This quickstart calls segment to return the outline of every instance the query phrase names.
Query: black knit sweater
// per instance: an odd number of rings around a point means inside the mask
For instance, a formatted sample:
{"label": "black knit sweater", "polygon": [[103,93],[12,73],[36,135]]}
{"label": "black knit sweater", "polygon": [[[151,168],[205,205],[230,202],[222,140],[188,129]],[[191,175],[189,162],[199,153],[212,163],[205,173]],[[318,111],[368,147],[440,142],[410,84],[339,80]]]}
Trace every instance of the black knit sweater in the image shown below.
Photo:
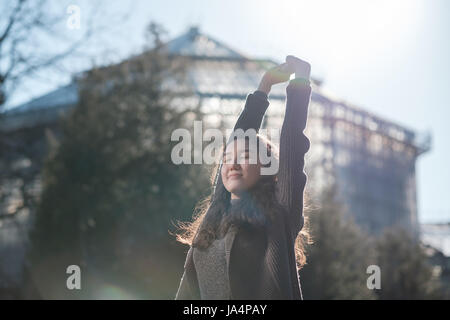
{"label": "black knit sweater", "polygon": [[[307,178],[304,169],[304,157],[310,146],[310,142],[303,132],[306,126],[308,109],[311,93],[311,86],[302,79],[292,79],[287,87],[286,111],[280,138],[279,165],[276,193],[276,199],[285,209],[278,215],[278,219],[269,225],[263,234],[256,232],[250,228],[240,228],[232,237],[228,237],[228,246],[227,264],[231,294],[231,299],[302,299],[302,295],[295,258],[295,240],[304,223],[303,212],[303,196]],[[259,131],[264,114],[270,104],[264,92],[257,91],[248,95],[245,106],[238,119],[234,129],[241,129],[246,130],[252,128]],[[191,247],[187,254],[183,275],[175,299],[201,299],[197,273],[193,257],[193,248]],[[223,184],[220,176],[216,184]]]}

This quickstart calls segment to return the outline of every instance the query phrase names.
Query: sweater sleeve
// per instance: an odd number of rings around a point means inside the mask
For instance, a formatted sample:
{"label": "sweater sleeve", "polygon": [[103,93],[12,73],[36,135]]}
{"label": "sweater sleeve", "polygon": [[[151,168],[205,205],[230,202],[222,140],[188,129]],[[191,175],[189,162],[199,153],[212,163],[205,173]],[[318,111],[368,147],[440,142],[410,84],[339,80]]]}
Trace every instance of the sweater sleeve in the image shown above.
{"label": "sweater sleeve", "polygon": [[311,85],[306,83],[304,79],[292,79],[286,89],[287,97],[286,106],[286,110],[280,138],[279,166],[277,188],[277,199],[287,210],[287,220],[292,232],[294,240],[302,228],[304,223],[303,210],[303,194],[307,179],[304,169],[304,159],[305,153],[310,149],[310,142],[303,132],[306,126],[308,109],[311,93]]}
{"label": "sweater sleeve", "polygon": [[246,101],[244,108],[240,114],[236,123],[233,130],[241,129],[245,131],[249,129],[254,129],[257,131],[259,131],[263,117],[269,105],[269,100],[268,102],[267,96],[264,92],[257,90],[255,92],[248,95]]}
{"label": "sweater sleeve", "polygon": [[[232,140],[234,132],[238,129],[242,129],[244,132],[249,129],[253,129],[258,132],[260,128],[264,115],[269,105],[267,94],[261,91],[257,90],[256,91],[248,95],[246,101],[245,105],[238,118],[233,130],[233,132],[228,139],[228,143]],[[220,188],[224,188],[223,182],[220,173],[222,167],[221,163],[216,175],[215,189]]]}

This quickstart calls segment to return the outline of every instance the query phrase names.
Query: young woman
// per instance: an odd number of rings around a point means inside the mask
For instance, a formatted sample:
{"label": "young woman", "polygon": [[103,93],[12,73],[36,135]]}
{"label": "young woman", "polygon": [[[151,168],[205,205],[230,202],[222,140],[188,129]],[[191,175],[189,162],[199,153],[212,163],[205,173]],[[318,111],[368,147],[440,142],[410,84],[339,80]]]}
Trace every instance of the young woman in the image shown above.
{"label": "young woman", "polygon": [[[182,232],[177,235],[177,240],[190,246],[184,266],[184,272],[175,299],[303,299],[297,270],[304,264],[305,259],[303,251],[301,231],[304,225],[303,206],[303,194],[307,179],[304,169],[304,156],[310,146],[309,139],[304,135],[311,92],[309,63],[293,56],[287,56],[286,62],[265,73],[257,90],[253,93],[248,95],[245,106],[234,128],[234,133],[238,129],[258,131],[265,112],[269,105],[268,95],[273,84],[289,81],[291,73],[295,73],[295,79],[290,80],[286,90],[287,95],[285,116],[280,137],[280,148],[279,153],[272,143],[259,134],[256,135],[257,146],[252,146],[252,139],[247,138],[231,139],[226,144],[222,162],[216,169],[213,194],[204,203],[200,213],[195,215],[192,223],[182,224]],[[278,171],[272,175],[261,174],[263,165],[258,155],[256,164],[249,161],[254,150],[260,151],[261,146],[273,161],[277,161]]]}

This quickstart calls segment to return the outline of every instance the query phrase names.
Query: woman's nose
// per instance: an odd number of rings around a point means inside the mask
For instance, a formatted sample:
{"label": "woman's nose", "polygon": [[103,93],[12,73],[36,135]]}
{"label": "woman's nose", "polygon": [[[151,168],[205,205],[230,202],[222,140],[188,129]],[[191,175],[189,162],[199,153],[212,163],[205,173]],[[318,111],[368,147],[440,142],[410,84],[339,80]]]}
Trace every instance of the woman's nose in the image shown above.
{"label": "woman's nose", "polygon": [[235,159],[231,165],[231,168],[234,169],[239,169],[240,167],[240,165],[236,159]]}

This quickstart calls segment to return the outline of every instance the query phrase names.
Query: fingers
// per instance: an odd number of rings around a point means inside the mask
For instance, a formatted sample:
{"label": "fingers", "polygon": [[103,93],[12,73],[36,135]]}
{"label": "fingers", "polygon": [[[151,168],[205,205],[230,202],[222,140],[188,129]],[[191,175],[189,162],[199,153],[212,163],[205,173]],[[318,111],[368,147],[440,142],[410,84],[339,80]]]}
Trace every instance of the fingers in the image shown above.
{"label": "fingers", "polygon": [[293,72],[290,72],[288,67],[286,63],[284,63],[277,66],[273,69],[271,73],[274,83],[278,83],[287,81],[289,79],[290,75]]}
{"label": "fingers", "polygon": [[288,64],[287,63],[283,63],[278,66],[278,67],[280,71],[281,72],[286,73],[290,73],[288,74],[293,73],[290,69]]}
{"label": "fingers", "polygon": [[278,72],[286,72],[288,69],[288,65],[287,63],[284,63],[280,64],[276,66],[271,68],[269,71]]}
{"label": "fingers", "polygon": [[296,73],[296,77],[309,77],[311,71],[311,67],[309,63],[303,60],[292,55],[288,55],[287,57],[286,55],[286,64],[287,64],[290,71]]}
{"label": "fingers", "polygon": [[287,64],[291,64],[294,57],[295,56],[289,55],[287,57],[286,55],[286,60],[285,60]]}
{"label": "fingers", "polygon": [[290,76],[294,72],[287,63],[283,63],[281,64],[276,66],[268,70],[264,76],[264,81],[272,85],[279,83],[285,82],[289,80]]}
{"label": "fingers", "polygon": [[306,61],[303,60],[297,57],[292,55],[288,55],[287,57],[286,55],[286,63],[289,64],[305,63]]}

